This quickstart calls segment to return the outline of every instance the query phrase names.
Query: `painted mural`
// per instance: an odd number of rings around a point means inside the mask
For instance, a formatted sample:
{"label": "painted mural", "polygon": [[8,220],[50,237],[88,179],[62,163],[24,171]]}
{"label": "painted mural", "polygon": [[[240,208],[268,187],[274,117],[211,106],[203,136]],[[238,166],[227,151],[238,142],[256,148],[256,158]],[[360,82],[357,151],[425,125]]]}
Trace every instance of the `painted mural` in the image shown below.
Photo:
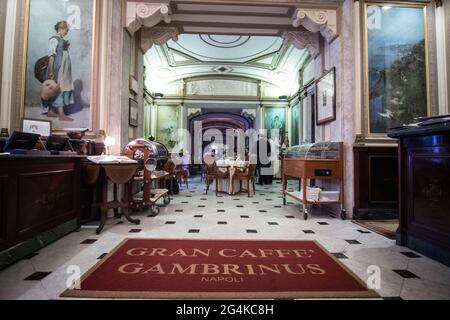
{"label": "painted mural", "polygon": [[178,140],[179,118],[179,111],[178,107],[170,106],[158,106],[157,123],[157,142],[164,144],[167,148],[172,149],[177,145]]}
{"label": "painted mural", "polygon": [[412,122],[415,118],[427,115],[428,104],[426,44],[425,29],[425,7],[415,7],[376,5],[367,5],[368,80],[369,114],[369,133],[382,134],[386,133],[387,129]]}
{"label": "painted mural", "polygon": [[26,73],[24,99],[24,113],[25,118],[52,120],[54,129],[69,130],[75,128],[91,128],[91,89],[94,13],[95,1],[89,0],[28,0],[28,31],[26,37]]}

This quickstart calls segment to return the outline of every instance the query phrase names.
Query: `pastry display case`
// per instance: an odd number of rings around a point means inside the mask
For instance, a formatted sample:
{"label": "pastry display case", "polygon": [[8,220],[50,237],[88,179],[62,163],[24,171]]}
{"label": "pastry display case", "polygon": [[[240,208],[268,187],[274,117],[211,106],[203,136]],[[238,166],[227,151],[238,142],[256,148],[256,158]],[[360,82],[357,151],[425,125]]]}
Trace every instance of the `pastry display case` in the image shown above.
{"label": "pastry display case", "polygon": [[[343,142],[321,142],[317,143],[294,146],[287,151],[283,160],[283,166],[282,179],[284,204],[287,204],[287,196],[303,203],[303,211],[305,220],[308,219],[308,205],[312,204],[331,205],[340,205],[342,219],[346,219],[346,213],[344,205],[343,146]],[[287,182],[293,179],[299,181],[299,190],[288,189]],[[328,190],[323,186],[329,184],[324,181],[335,181],[339,186],[338,190]]]}

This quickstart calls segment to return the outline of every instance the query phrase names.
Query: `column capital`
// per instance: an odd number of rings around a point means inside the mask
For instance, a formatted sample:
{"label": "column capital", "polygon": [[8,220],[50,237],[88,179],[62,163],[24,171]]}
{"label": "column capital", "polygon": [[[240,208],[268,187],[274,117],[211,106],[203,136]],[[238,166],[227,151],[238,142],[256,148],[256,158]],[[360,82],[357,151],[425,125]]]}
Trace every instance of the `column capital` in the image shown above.
{"label": "column capital", "polygon": [[151,28],[144,28],[141,35],[141,49],[145,52],[151,49],[155,45],[162,45],[170,40],[177,41],[180,33],[177,27],[155,27]]}
{"label": "column capital", "polygon": [[334,10],[324,10],[302,9],[297,9],[292,19],[293,25],[295,27],[302,26],[311,32],[319,32],[329,43],[337,37],[337,12]]}
{"label": "column capital", "polygon": [[171,23],[171,11],[169,6],[165,3],[132,2],[127,2],[126,23],[126,27],[132,35],[142,27],[146,27],[151,28],[163,21],[166,23]]}
{"label": "column capital", "polygon": [[315,33],[307,31],[287,31],[282,34],[282,38],[285,43],[289,43],[298,49],[307,49],[310,55],[314,58],[318,56],[320,52],[319,45],[319,33],[315,32]]}

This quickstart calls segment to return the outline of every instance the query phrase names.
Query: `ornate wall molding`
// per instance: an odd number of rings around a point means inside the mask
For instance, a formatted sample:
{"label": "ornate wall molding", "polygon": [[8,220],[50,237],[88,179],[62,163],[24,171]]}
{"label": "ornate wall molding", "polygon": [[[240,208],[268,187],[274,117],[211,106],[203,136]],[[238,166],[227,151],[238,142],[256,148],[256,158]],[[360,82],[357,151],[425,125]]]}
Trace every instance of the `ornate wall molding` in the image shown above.
{"label": "ornate wall molding", "polygon": [[143,28],[141,36],[141,49],[145,52],[151,49],[155,45],[162,45],[170,40],[177,41],[180,33],[177,27],[155,27],[151,28]]}
{"label": "ornate wall molding", "polygon": [[287,31],[282,34],[283,40],[287,43],[291,44],[298,49],[307,49],[310,55],[314,58],[318,56],[320,52],[319,45],[319,33],[316,32],[314,33],[307,31]]}
{"label": "ornate wall molding", "polygon": [[329,42],[333,41],[337,36],[337,14],[335,10],[321,10],[301,9],[297,9],[293,17],[293,26],[296,27],[302,26],[306,28],[309,32],[320,32],[323,37]]}
{"label": "ornate wall molding", "polygon": [[132,2],[127,2],[127,11],[126,26],[130,33],[133,34],[137,31],[143,26],[149,28],[153,27],[162,21],[166,23],[171,23],[171,16],[170,18],[171,11],[168,5],[163,3]]}
{"label": "ornate wall molding", "polygon": [[202,114],[202,109],[200,108],[188,108],[187,113],[187,118],[190,119],[194,117],[198,116]]}
{"label": "ornate wall molding", "polygon": [[257,110],[255,109],[243,109],[242,113],[240,114],[243,116],[252,119],[253,121],[256,120],[257,116]]}

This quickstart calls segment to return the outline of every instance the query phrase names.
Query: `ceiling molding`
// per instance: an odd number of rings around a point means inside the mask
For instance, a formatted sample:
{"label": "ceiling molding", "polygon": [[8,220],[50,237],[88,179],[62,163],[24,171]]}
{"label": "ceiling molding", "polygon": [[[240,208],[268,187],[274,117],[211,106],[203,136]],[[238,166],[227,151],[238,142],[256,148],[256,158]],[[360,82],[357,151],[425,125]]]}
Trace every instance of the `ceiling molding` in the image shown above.
{"label": "ceiling molding", "polygon": [[177,41],[180,33],[177,27],[154,27],[152,28],[143,28],[141,35],[141,47],[144,52],[146,52],[151,49],[155,45],[162,45],[166,43],[170,40]]}
{"label": "ceiling molding", "polygon": [[282,34],[282,37],[285,42],[292,44],[295,48],[300,49],[307,49],[310,55],[314,58],[318,56],[320,52],[319,45],[319,33],[314,33],[307,31],[287,31]]}
{"label": "ceiling molding", "polygon": [[295,28],[302,26],[312,33],[319,32],[329,43],[337,37],[337,14],[336,10],[319,10],[301,9],[297,9],[292,19],[292,23]]}
{"label": "ceiling molding", "polygon": [[127,2],[126,19],[126,27],[129,32],[133,34],[139,30],[142,26],[149,28],[153,27],[163,21],[166,23],[171,23],[171,18],[170,16],[171,12],[170,7],[165,3],[132,2]]}

